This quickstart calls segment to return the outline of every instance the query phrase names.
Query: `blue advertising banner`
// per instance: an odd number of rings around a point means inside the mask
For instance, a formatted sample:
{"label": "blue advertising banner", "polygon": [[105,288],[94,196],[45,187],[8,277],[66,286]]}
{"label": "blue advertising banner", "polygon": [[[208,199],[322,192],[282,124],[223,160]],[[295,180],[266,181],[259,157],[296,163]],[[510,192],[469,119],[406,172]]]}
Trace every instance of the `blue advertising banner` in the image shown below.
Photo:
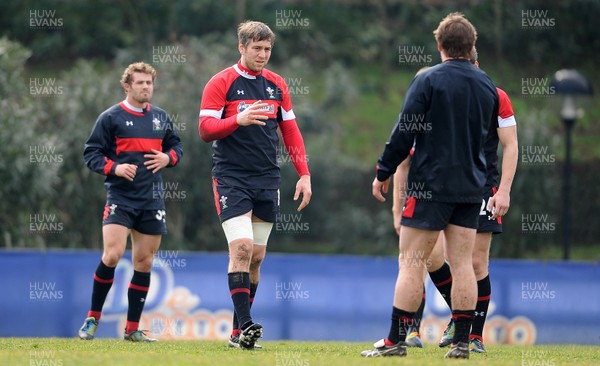
{"label": "blue advertising banner", "polygon": [[[263,266],[261,280],[252,310],[254,320],[264,324],[266,339],[373,341],[386,336],[389,326],[394,286],[397,273],[397,257],[294,255],[269,253]],[[577,263],[501,260],[492,260],[490,266],[492,282],[492,300],[484,333],[485,343],[526,344],[600,344],[600,265],[593,263]],[[38,252],[21,252],[3,251],[0,255],[0,337],[75,337],[89,309],[93,274],[101,256],[101,252],[62,251]],[[226,273],[228,258],[226,253],[202,253],[162,250],[155,255],[150,289],[140,327],[159,339],[227,339],[231,329],[232,308]],[[118,265],[115,280],[104,307],[96,337],[122,337],[127,309],[127,290],[133,270],[129,252]],[[420,332],[425,342],[437,343],[446,325],[450,314],[444,301],[428,279],[426,283],[427,302]]]}

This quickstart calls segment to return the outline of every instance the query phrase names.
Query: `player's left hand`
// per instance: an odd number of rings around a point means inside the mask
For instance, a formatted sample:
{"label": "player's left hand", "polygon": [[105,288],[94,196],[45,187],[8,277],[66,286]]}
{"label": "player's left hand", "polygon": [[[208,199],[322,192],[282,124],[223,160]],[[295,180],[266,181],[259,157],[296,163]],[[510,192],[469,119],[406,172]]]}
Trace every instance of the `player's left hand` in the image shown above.
{"label": "player's left hand", "polygon": [[498,190],[488,201],[487,210],[492,212],[492,219],[496,219],[505,215],[510,207],[510,197],[509,193],[502,190]]}
{"label": "player's left hand", "polygon": [[312,195],[310,175],[302,175],[296,184],[296,188],[294,196],[294,201],[298,200],[298,199],[302,193],[302,200],[297,210],[299,212],[305,207],[309,204]]}
{"label": "player's left hand", "polygon": [[389,178],[382,182],[377,179],[377,177],[376,176],[372,184],[372,193],[375,198],[381,202],[385,202],[386,200],[382,193],[382,192],[387,194],[389,186],[390,180]]}
{"label": "player's left hand", "polygon": [[158,150],[152,149],[152,154],[145,154],[144,157],[148,159],[144,164],[148,170],[152,170],[152,173],[157,173],[161,169],[167,166],[170,160],[168,155]]}

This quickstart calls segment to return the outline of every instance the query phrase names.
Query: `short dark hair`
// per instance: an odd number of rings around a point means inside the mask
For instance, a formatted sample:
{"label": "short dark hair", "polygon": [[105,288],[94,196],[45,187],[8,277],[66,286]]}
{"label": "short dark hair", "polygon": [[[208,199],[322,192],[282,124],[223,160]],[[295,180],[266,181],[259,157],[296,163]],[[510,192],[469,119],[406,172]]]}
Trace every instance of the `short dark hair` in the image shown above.
{"label": "short dark hair", "polygon": [[437,29],[433,32],[437,41],[441,46],[447,57],[463,57],[470,58],[472,50],[475,45],[477,34],[475,27],[466,19],[462,13],[456,12],[447,15],[440,23]]}
{"label": "short dark hair", "polygon": [[237,29],[238,42],[246,47],[252,41],[258,42],[259,41],[270,41],[271,45],[273,45],[275,40],[275,35],[271,29],[264,23],[256,21],[249,20],[242,23],[240,23]]}

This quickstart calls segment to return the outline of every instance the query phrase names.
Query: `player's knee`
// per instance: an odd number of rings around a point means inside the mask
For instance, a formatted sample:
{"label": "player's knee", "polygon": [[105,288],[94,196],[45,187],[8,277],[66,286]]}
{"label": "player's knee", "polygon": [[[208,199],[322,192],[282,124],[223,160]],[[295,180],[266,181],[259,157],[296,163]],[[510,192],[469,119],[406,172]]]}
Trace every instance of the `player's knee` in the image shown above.
{"label": "player's knee", "polygon": [[239,239],[233,241],[230,245],[230,259],[235,263],[246,264],[250,264],[252,256],[252,252],[253,246],[252,240],[248,239]]}
{"label": "player's knee", "polygon": [[133,261],[134,270],[138,271],[139,272],[151,272],[153,261],[153,256],[146,256],[146,257],[138,259]]}
{"label": "player's knee", "polygon": [[486,276],[487,275],[489,262],[487,258],[482,257],[474,255],[472,261],[473,265],[473,269],[477,278],[481,278]]}
{"label": "player's knee", "polygon": [[254,254],[253,255],[250,262],[250,270],[253,271],[257,271],[260,267],[264,259],[264,255],[260,255]]}
{"label": "player's knee", "polygon": [[106,266],[111,267],[116,267],[122,255],[122,253],[116,250],[111,250],[107,251],[105,250],[102,257],[102,261]]}

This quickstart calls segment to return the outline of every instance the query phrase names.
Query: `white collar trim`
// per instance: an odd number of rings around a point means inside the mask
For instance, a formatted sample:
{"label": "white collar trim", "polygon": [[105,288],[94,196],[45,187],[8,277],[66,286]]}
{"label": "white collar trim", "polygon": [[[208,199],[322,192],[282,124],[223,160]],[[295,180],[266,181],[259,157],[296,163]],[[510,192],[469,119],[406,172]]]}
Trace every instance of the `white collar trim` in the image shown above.
{"label": "white collar trim", "polygon": [[143,108],[139,108],[132,105],[125,99],[123,102],[124,104],[127,108],[139,113],[143,113]]}
{"label": "white collar trim", "polygon": [[256,79],[256,76],[248,74],[248,73],[244,71],[239,68],[238,64],[234,64],[233,67],[236,71],[239,74],[244,77],[248,79]]}

